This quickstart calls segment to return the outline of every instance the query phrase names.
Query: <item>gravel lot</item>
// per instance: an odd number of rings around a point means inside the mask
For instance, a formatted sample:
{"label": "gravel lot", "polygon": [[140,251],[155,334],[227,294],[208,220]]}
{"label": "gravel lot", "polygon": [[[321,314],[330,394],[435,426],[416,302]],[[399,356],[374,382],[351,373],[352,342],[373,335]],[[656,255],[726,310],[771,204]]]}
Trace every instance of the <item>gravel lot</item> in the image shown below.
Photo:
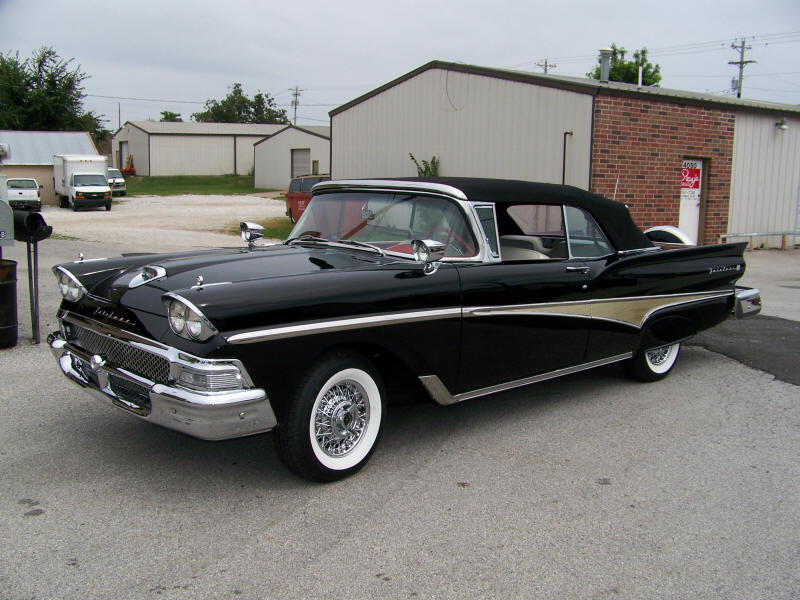
{"label": "gravel lot", "polygon": [[62,235],[124,248],[128,251],[145,249],[158,252],[200,247],[230,246],[238,243],[240,238],[219,233],[228,226],[243,221],[285,216],[285,204],[283,200],[274,200],[280,193],[274,192],[258,196],[198,196],[194,195],[166,196],[124,197],[115,202],[109,214],[104,209],[73,211],[45,205],[42,212],[46,222]]}
{"label": "gravel lot", "polygon": [[[3,251],[3,256],[19,261],[20,344],[0,352],[3,394],[0,398],[0,598],[14,600],[41,598],[246,598],[347,596],[353,598],[797,598],[800,594],[800,388],[701,347],[685,347],[673,375],[655,384],[633,384],[614,366],[448,407],[427,404],[392,408],[384,437],[373,459],[357,476],[329,485],[314,485],[290,475],[277,460],[270,434],[223,442],[204,442],[144,424],[87,396],[62,377],[45,346],[30,343],[24,244]],[[84,252],[87,258],[137,251],[242,244],[237,237],[212,233],[230,223],[283,213],[282,202],[256,197],[193,197],[127,199],[108,213],[46,209],[43,217],[61,233],[81,240],[50,239],[40,244],[43,334],[53,329],[58,296],[49,267]],[[778,310],[800,320],[800,253],[748,253],[748,277],[761,285],[769,315],[772,288],[781,297]]]}

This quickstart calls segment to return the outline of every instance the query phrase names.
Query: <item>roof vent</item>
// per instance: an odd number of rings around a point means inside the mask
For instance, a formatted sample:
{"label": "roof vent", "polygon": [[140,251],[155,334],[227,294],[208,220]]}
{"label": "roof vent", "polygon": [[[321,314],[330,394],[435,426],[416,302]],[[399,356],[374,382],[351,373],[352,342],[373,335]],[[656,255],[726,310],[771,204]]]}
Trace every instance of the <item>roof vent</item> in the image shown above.
{"label": "roof vent", "polygon": [[599,49],[600,55],[600,62],[601,66],[600,75],[600,81],[607,82],[609,81],[610,68],[610,64],[613,51],[607,48]]}

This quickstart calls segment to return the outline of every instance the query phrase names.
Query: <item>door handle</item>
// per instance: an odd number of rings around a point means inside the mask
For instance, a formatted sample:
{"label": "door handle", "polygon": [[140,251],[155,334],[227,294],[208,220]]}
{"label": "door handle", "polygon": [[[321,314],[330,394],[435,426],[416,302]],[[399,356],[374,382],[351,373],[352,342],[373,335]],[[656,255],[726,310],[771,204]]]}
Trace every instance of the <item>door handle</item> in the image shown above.
{"label": "door handle", "polygon": [[587,274],[589,273],[590,269],[588,266],[567,266],[566,268],[566,272],[577,272]]}

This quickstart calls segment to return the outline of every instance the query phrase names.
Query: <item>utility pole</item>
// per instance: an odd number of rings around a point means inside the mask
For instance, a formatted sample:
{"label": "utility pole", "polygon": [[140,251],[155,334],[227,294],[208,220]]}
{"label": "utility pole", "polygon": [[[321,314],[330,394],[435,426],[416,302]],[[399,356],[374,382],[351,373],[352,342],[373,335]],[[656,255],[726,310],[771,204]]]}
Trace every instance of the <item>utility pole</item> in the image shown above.
{"label": "utility pole", "polygon": [[536,65],[544,69],[544,74],[548,74],[549,69],[553,69],[557,67],[557,65],[555,64],[549,63],[547,58],[545,58],[543,62],[539,62],[535,63]]}
{"label": "utility pole", "polygon": [[300,93],[305,90],[299,88],[299,86],[294,87],[296,88],[292,88],[288,89],[293,93],[293,98],[291,102],[292,107],[294,112],[293,117],[293,125],[296,125],[296,120],[297,106],[299,105],[299,101]]}
{"label": "utility pole", "polygon": [[744,58],[746,50],[752,49],[752,47],[746,45],[746,39],[743,37],[739,46],[735,42],[731,44],[731,48],[739,52],[739,61],[728,61],[728,64],[734,65],[738,65],[739,69],[739,76],[736,89],[737,93],[737,98],[741,98],[743,83],[743,74],[744,66],[748,64],[758,62],[754,60],[745,60]]}

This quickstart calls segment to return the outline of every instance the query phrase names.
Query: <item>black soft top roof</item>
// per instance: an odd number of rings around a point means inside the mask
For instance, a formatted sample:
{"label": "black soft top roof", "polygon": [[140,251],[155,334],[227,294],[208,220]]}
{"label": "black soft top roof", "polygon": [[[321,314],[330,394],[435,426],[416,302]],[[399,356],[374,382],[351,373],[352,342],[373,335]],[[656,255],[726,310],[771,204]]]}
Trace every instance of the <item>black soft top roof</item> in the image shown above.
{"label": "black soft top roof", "polygon": [[523,181],[477,178],[445,177],[402,178],[402,180],[445,184],[461,190],[470,201],[483,201],[492,202],[498,205],[527,203],[576,206],[589,212],[603,229],[617,250],[631,250],[652,247],[652,243],[634,223],[627,208],[623,203],[616,202],[573,186]]}

